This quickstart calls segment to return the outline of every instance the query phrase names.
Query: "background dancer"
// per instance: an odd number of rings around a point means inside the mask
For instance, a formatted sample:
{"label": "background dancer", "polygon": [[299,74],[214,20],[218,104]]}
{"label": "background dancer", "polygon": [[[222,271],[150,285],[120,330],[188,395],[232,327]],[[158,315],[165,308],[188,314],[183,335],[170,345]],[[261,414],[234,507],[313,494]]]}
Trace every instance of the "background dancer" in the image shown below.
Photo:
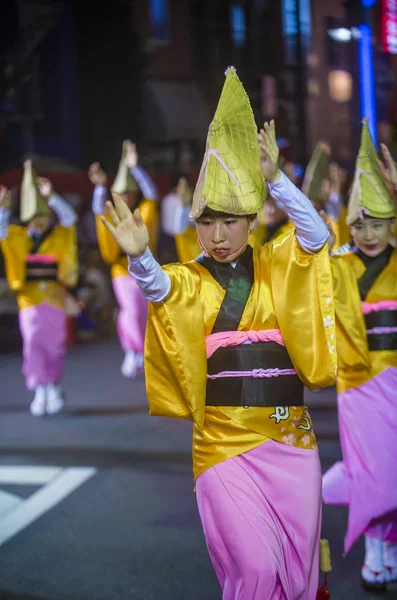
{"label": "background dancer", "polygon": [[[101,216],[106,214],[105,203],[107,199],[107,176],[98,163],[93,163],[89,169],[88,175],[91,181],[95,185],[92,208],[95,215],[99,248],[104,261],[111,265],[111,273],[114,292],[119,305],[119,313],[117,323],[117,329],[121,345],[125,354],[121,369],[122,374],[126,377],[133,378],[143,369],[143,355],[144,339],[147,316],[147,303],[143,298],[134,280],[128,274],[128,260],[104,226],[101,220]],[[157,191],[152,181],[146,172],[138,163],[138,156],[135,145],[128,140],[123,143],[123,151],[117,175],[111,189],[112,194],[117,194],[130,210],[134,211],[138,206],[150,234],[150,249],[156,253],[157,246],[159,221],[157,198]]]}
{"label": "background dancer", "polygon": [[338,462],[324,475],[323,494],[325,503],[349,505],[349,514],[345,545],[346,554],[361,534],[365,534],[365,560],[361,570],[362,580],[366,588],[385,589],[386,583],[397,580],[397,450],[397,252],[389,243],[395,219],[395,208],[384,178],[377,162],[377,155],[365,120],[349,202],[347,219],[353,239],[353,246],[343,247],[332,258],[337,331],[338,377],[337,381],[339,425],[343,462]]}
{"label": "background dancer", "polygon": [[[36,392],[29,409],[33,417],[59,413],[64,407],[64,397],[60,383],[62,379],[66,346],[66,324],[65,309],[66,289],[75,285],[78,273],[76,236],[74,224],[77,218],[72,208],[52,191],[52,186],[49,180],[37,177],[31,162],[26,160],[21,190],[20,219],[27,226],[7,225],[10,214],[6,191],[3,187],[0,214],[0,231],[1,247],[5,260],[7,279],[11,289],[17,293],[20,326],[23,342],[23,371],[28,389]],[[55,225],[52,208],[61,223]]]}

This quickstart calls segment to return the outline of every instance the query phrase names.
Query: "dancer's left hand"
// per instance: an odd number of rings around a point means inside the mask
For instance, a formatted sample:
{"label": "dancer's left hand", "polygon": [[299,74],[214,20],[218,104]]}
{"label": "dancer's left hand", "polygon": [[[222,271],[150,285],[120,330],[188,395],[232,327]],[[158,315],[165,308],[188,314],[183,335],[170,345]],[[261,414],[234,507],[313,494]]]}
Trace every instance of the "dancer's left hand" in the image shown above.
{"label": "dancer's left hand", "polygon": [[278,180],[280,176],[279,163],[279,149],[276,142],[275,125],[274,119],[270,123],[265,122],[263,127],[257,136],[260,148],[260,161],[263,174],[266,180],[270,182],[274,182]]}
{"label": "dancer's left hand", "polygon": [[135,168],[138,164],[139,160],[139,157],[136,149],[136,145],[132,142],[129,146],[126,156],[126,162],[127,166],[130,170]]}
{"label": "dancer's left hand", "polygon": [[48,198],[52,195],[53,191],[53,186],[51,182],[48,178],[40,177],[37,178],[37,183],[40,191],[42,195],[46,198]]}
{"label": "dancer's left hand", "polygon": [[390,152],[387,146],[382,143],[381,146],[382,154],[384,159],[384,163],[380,160],[377,161],[385,177],[386,181],[390,184],[395,188],[397,188],[397,164],[394,162]]}

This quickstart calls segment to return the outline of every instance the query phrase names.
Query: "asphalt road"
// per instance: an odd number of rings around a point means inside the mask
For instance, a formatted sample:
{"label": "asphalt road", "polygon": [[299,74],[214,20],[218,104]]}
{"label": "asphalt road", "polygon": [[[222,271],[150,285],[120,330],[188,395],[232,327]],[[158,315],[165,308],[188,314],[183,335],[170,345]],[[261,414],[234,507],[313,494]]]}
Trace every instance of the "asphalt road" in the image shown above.
{"label": "asphalt road", "polygon": [[[0,355],[0,600],[220,600],[221,593],[207,554],[196,507],[191,469],[191,425],[187,422],[148,417],[143,377],[133,382],[123,379],[118,372],[122,356],[116,340],[92,345],[79,345],[70,350],[64,384],[68,400],[67,408],[63,414],[51,418],[33,419],[28,412],[30,395],[25,389],[18,354]],[[323,535],[330,539],[334,569],[330,577],[332,600],[397,599],[397,589],[378,595],[366,593],[361,588],[359,574],[363,553],[363,542],[358,542],[346,558],[342,560],[342,548],[347,512],[340,507],[324,507]],[[340,458],[334,389],[307,395],[319,442],[324,470]]]}

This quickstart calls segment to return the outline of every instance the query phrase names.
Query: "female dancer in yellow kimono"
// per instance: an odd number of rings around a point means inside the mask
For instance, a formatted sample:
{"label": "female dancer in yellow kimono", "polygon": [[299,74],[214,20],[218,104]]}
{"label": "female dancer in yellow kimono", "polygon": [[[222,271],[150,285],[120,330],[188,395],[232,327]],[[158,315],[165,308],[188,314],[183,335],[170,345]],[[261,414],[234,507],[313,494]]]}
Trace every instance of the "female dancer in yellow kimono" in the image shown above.
{"label": "female dancer in yellow kimono", "polygon": [[[149,252],[147,230],[138,211],[132,215],[121,201],[109,209],[113,223],[103,222],[129,257],[130,271],[150,303],[145,355],[147,390],[151,414],[193,420],[193,465],[199,511],[210,555],[226,600],[314,600],[318,583],[321,507],[321,469],[310,417],[303,403],[303,384],[316,388],[334,383],[335,361],[333,342],[333,308],[326,228],[310,203],[278,169],[278,151],[273,123],[265,125],[258,138],[250,103],[234,68],[227,69],[224,88],[207,139],[207,148],[193,200],[192,213],[204,253],[196,260],[161,268]],[[257,213],[263,208],[265,177],[273,196],[284,202],[285,209],[297,227],[267,245],[252,249],[247,240]]]}
{"label": "female dancer in yellow kimono", "polygon": [[347,220],[352,232],[353,246],[342,247],[332,258],[332,267],[337,328],[338,377],[337,381],[339,425],[343,462],[338,462],[324,475],[323,494],[325,503],[349,505],[349,515],[345,546],[346,553],[361,534],[365,534],[366,553],[361,575],[366,588],[384,588],[388,582],[397,580],[397,327],[397,251],[389,244],[394,222],[395,208],[377,160],[377,154],[369,133],[368,124],[364,122],[355,175],[349,201]]}
{"label": "female dancer in yellow kimono", "polygon": [[[98,163],[94,163],[89,170],[89,178],[95,186],[93,198],[93,209],[96,219],[96,225],[99,248],[104,261],[111,265],[111,273],[114,292],[119,305],[119,313],[117,323],[117,329],[121,345],[125,354],[121,369],[122,374],[126,377],[133,378],[143,367],[143,351],[147,314],[147,303],[140,293],[135,281],[128,275],[128,261],[102,223],[101,216],[106,214],[105,203],[107,199],[107,176]],[[155,252],[157,247],[158,233],[158,214],[157,191],[152,181],[146,172],[138,163],[138,156],[135,145],[129,139],[123,143],[123,151],[117,175],[111,189],[113,195],[118,194],[132,211],[139,206],[142,216],[150,233],[150,248]]]}
{"label": "female dancer in yellow kimono", "polygon": [[[66,288],[75,286],[78,274],[76,237],[74,224],[77,218],[72,208],[65,203],[59,196],[52,194],[52,186],[48,180],[37,178],[31,162],[25,163],[21,192],[21,220],[26,226],[8,225],[9,212],[5,203],[0,211],[0,230],[1,247],[5,260],[7,278],[10,288],[16,292],[19,309],[19,320],[23,343],[23,372],[25,376],[27,388],[36,392],[30,407],[31,414],[35,416],[60,413],[64,405],[63,393],[60,384],[62,378],[66,344],[66,323],[65,310]],[[51,207],[58,216],[60,224],[55,224],[52,218]]]}

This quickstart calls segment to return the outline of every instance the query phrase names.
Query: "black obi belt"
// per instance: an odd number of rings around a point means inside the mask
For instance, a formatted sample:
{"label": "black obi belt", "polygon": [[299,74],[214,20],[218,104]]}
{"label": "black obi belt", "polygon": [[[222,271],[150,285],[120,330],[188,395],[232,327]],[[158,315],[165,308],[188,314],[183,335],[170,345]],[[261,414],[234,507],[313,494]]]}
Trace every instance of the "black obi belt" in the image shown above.
{"label": "black obi belt", "polygon": [[286,349],[275,342],[259,342],[252,344],[246,344],[217,349],[207,362],[207,385],[206,406],[241,406],[245,407],[262,406],[304,406],[304,386],[296,374],[293,365]]}
{"label": "black obi belt", "polygon": [[397,310],[382,310],[377,312],[372,312],[364,316],[369,350],[372,351],[381,351],[388,350],[393,351],[397,350]]}
{"label": "black obi belt", "polygon": [[56,259],[51,257],[32,254],[27,256],[26,267],[26,281],[30,282],[35,281],[57,281],[57,263]]}

